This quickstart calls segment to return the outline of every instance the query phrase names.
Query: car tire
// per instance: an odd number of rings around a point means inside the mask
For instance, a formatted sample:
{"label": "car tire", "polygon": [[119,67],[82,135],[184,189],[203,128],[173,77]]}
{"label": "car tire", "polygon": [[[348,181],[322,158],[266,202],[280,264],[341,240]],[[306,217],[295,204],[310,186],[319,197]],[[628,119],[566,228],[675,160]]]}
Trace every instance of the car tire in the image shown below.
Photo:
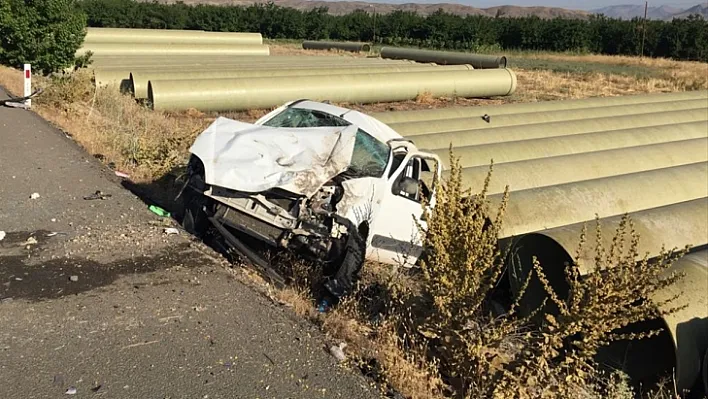
{"label": "car tire", "polygon": [[188,176],[188,183],[181,195],[183,203],[183,211],[181,223],[183,228],[189,233],[200,238],[202,238],[211,225],[207,215],[204,209],[209,205],[209,198],[202,194],[206,186],[203,177],[204,170],[201,164],[198,160],[194,159],[195,164],[193,169]]}

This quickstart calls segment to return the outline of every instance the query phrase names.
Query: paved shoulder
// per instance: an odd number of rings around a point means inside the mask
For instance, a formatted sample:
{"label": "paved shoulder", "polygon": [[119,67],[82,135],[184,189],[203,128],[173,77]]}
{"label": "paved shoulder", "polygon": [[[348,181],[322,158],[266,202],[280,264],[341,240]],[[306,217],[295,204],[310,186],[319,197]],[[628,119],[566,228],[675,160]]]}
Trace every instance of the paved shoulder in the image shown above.
{"label": "paved shoulder", "polygon": [[[324,349],[321,334],[311,326],[235,279],[202,244],[191,242],[188,237],[163,234],[166,221],[148,212],[145,204],[123,188],[101,165],[64,135],[31,112],[0,107],[0,230],[6,233],[0,245],[0,391],[16,398],[57,398],[74,386],[80,398],[98,394],[111,398],[375,398],[379,395],[360,374],[337,365]],[[83,199],[98,191],[111,196],[105,199]]]}

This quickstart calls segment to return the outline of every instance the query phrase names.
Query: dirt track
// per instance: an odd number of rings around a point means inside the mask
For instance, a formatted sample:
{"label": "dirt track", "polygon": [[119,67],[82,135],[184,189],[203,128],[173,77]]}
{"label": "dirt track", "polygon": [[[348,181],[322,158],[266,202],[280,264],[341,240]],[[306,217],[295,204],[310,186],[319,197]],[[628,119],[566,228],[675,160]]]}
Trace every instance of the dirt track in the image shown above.
{"label": "dirt track", "polygon": [[[200,243],[192,242],[186,234],[164,235],[163,230],[172,223],[147,211],[147,205],[121,186],[115,176],[66,137],[30,111],[0,107],[0,230],[7,233],[0,247],[0,398],[61,398],[70,386],[78,389],[74,397],[145,398],[373,398],[379,396],[362,375],[338,365],[325,349],[325,339],[316,329],[239,281],[218,256]],[[103,201],[82,199],[98,190],[112,195]],[[38,199],[29,199],[34,192],[40,195]]]}

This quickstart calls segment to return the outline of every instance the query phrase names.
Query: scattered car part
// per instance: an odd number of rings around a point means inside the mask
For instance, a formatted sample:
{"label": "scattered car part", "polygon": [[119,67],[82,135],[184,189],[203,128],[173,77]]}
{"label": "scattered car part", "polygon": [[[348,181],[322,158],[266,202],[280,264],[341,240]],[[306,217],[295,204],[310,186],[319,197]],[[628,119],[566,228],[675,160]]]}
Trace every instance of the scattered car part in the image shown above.
{"label": "scattered car part", "polygon": [[31,99],[35,97],[43,92],[43,88],[38,88],[28,96],[20,97],[11,97],[7,99],[0,100],[0,105],[16,108],[27,108],[25,104],[24,105],[25,100]]}

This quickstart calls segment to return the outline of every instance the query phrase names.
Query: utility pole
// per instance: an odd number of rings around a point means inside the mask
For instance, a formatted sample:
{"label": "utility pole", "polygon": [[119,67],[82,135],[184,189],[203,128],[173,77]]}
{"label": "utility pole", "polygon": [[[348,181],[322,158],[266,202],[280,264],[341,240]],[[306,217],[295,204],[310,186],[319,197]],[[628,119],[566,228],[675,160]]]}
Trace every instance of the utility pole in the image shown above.
{"label": "utility pole", "polygon": [[645,41],[646,27],[647,12],[648,6],[648,1],[645,1],[645,7],[643,24],[642,31],[642,38],[641,43],[640,58],[643,58],[644,42]]}
{"label": "utility pole", "polygon": [[373,5],[369,5],[373,10],[373,43],[375,46],[376,42],[376,13],[375,6]]}

